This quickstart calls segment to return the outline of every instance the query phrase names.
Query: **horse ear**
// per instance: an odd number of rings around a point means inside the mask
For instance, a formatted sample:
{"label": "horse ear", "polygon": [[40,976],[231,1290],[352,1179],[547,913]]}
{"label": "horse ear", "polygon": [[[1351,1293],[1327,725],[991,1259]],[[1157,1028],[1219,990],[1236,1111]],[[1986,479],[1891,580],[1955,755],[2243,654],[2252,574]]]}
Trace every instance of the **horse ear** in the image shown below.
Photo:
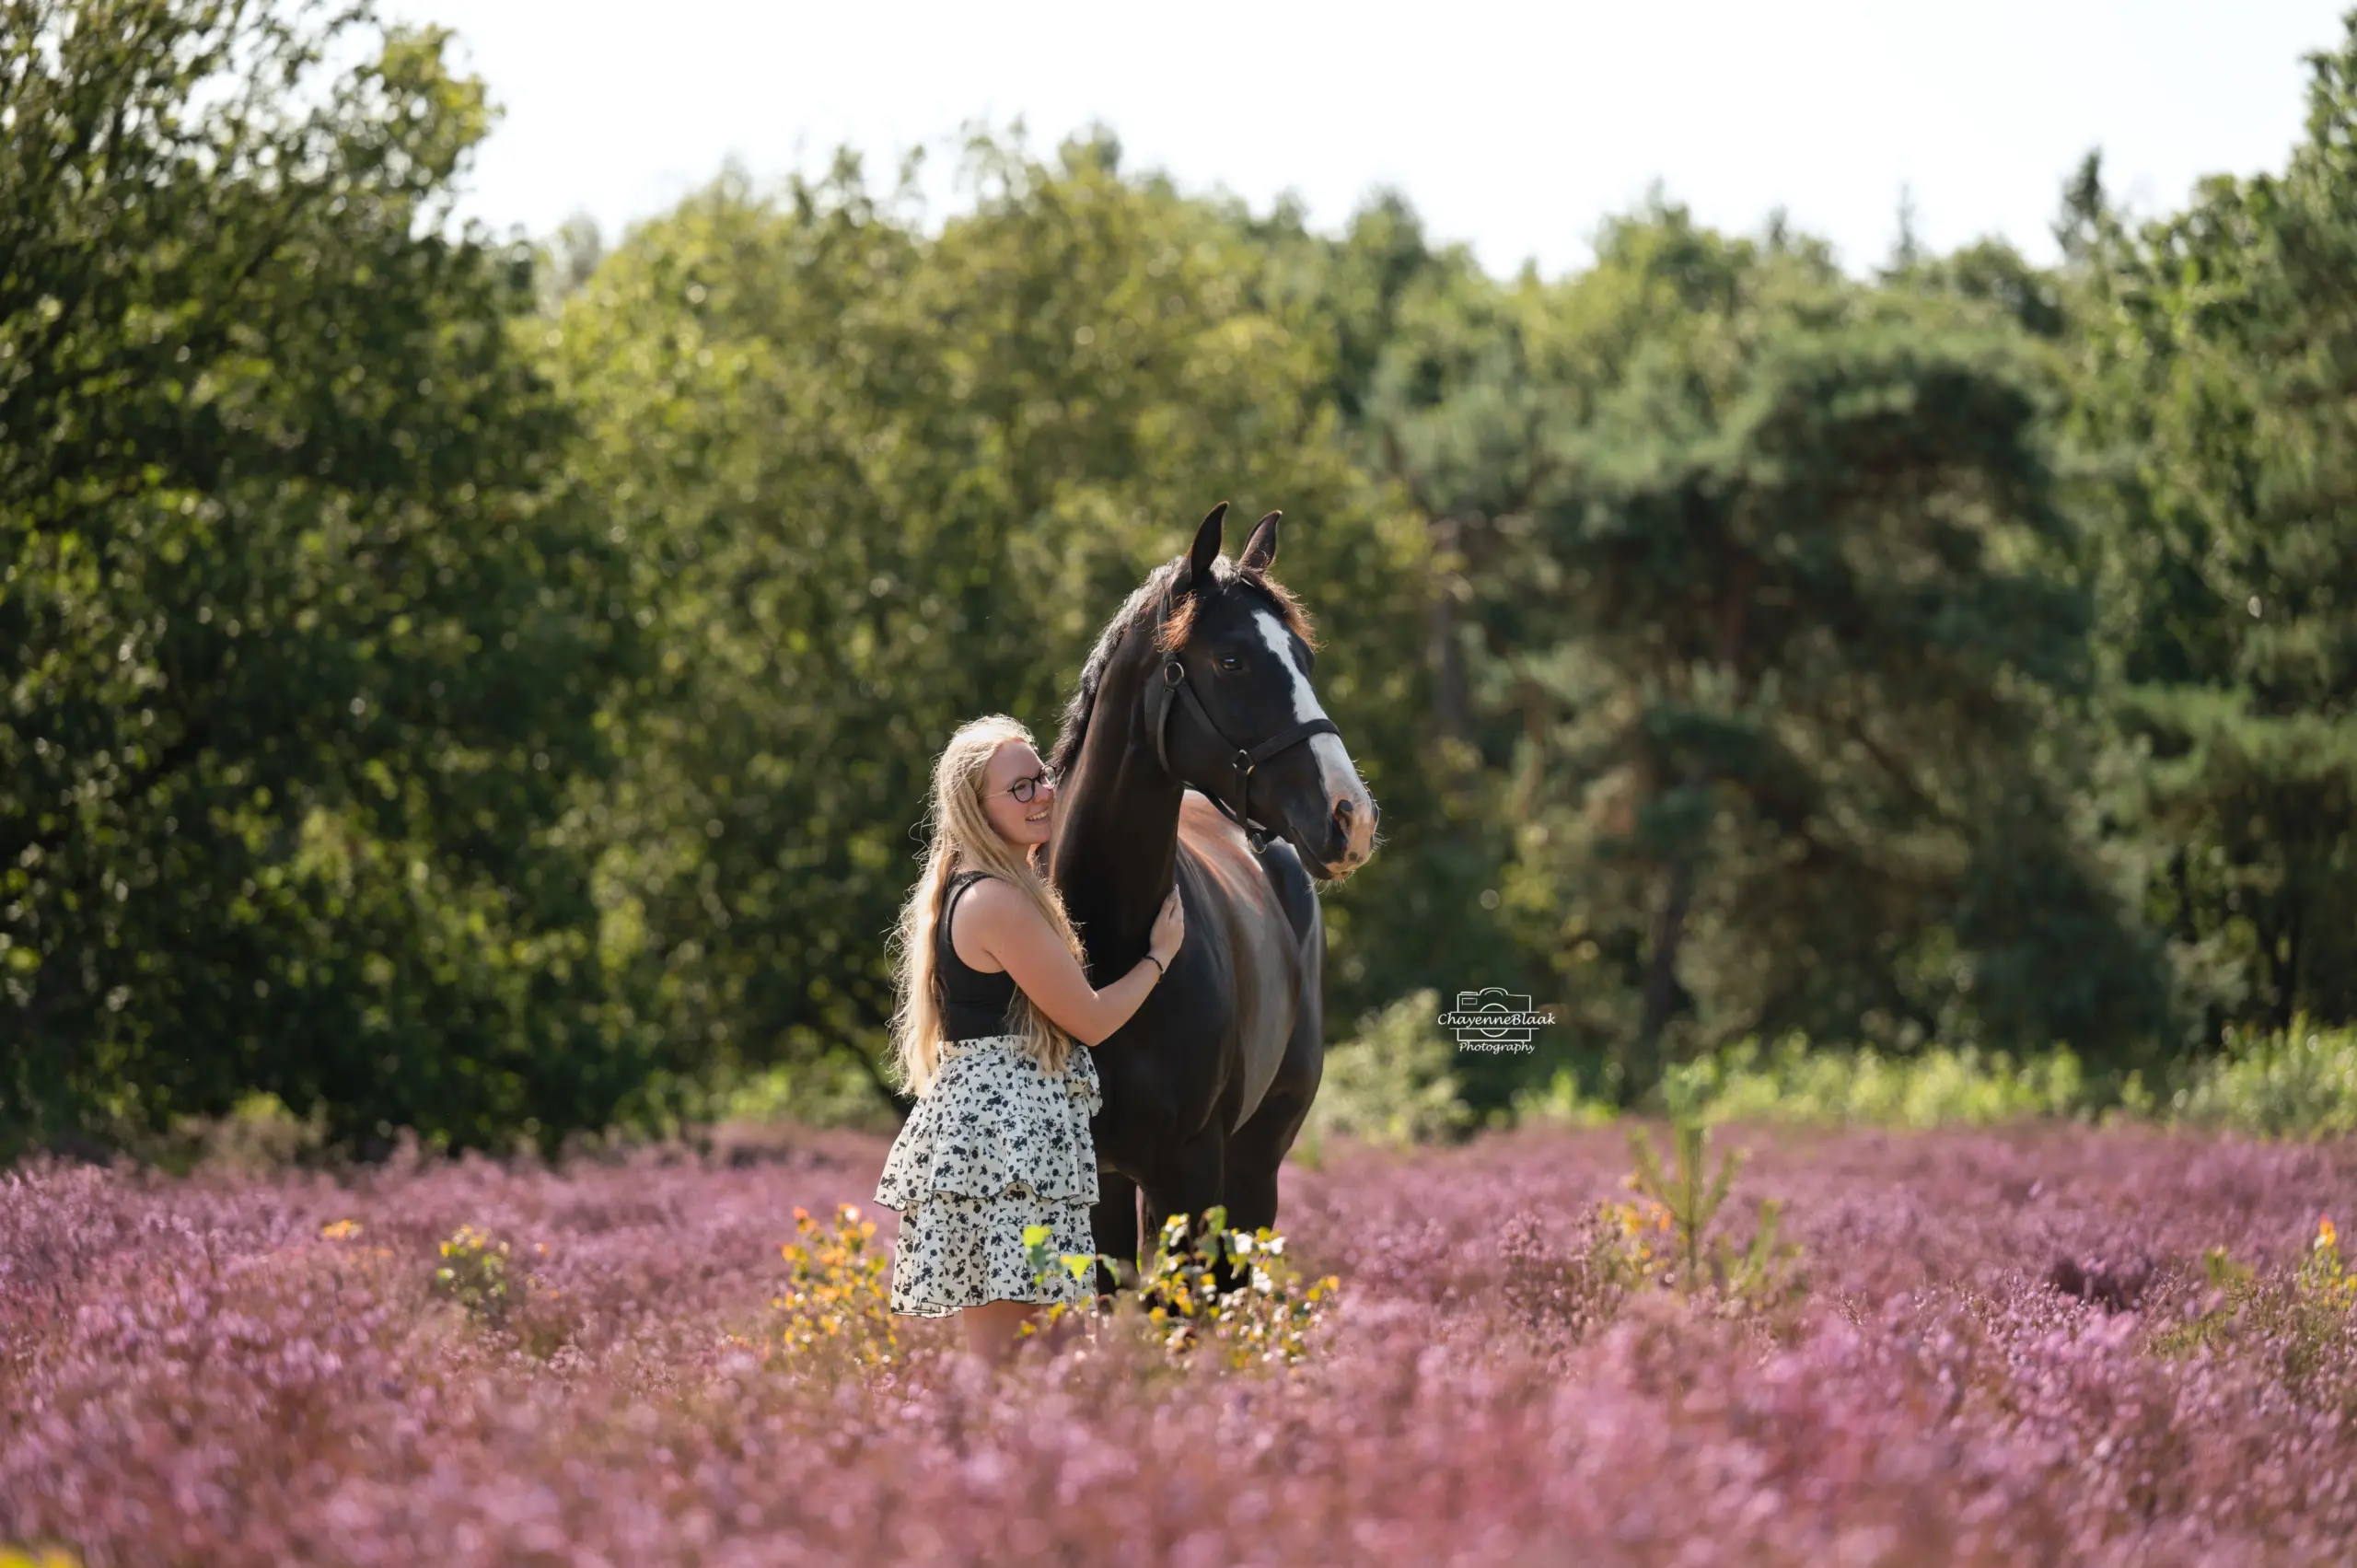
{"label": "horse ear", "polygon": [[1271,511],[1260,520],[1252,532],[1238,563],[1241,570],[1256,574],[1265,571],[1272,563],[1277,552],[1278,536],[1277,523],[1283,515],[1281,511]]}
{"label": "horse ear", "polygon": [[1223,520],[1229,503],[1223,501],[1213,508],[1201,524],[1190,552],[1189,575],[1185,583],[1190,588],[1212,583],[1212,564],[1220,552],[1223,531]]}

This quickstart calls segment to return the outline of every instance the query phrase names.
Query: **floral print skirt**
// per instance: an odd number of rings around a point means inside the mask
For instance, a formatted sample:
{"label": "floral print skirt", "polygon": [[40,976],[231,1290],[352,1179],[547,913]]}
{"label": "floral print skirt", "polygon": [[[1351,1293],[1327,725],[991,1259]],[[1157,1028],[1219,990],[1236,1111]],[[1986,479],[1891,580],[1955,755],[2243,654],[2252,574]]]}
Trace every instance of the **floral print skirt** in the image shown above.
{"label": "floral print skirt", "polygon": [[902,1316],[939,1317],[993,1301],[1079,1302],[1092,1287],[1060,1265],[1043,1284],[1032,1279],[1022,1234],[1028,1225],[1048,1225],[1052,1254],[1094,1252],[1089,1211],[1099,1196],[1090,1120],[1103,1103],[1091,1048],[1074,1041],[1064,1072],[1050,1074],[1015,1034],[945,1042],[940,1072],[905,1122],[888,1156],[874,1201],[902,1214],[895,1249],[890,1307]]}

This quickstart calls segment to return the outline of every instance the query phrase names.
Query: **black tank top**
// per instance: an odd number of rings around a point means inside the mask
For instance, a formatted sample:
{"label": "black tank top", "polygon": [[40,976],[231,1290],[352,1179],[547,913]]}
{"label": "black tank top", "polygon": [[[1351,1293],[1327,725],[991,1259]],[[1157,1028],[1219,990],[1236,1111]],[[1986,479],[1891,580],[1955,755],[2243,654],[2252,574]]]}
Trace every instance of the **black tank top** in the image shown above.
{"label": "black tank top", "polygon": [[935,933],[935,972],[940,993],[944,1040],[959,1040],[1017,1032],[1012,1015],[1017,988],[1010,973],[977,971],[958,956],[950,940],[951,923],[958,897],[985,872],[970,869],[954,876]]}

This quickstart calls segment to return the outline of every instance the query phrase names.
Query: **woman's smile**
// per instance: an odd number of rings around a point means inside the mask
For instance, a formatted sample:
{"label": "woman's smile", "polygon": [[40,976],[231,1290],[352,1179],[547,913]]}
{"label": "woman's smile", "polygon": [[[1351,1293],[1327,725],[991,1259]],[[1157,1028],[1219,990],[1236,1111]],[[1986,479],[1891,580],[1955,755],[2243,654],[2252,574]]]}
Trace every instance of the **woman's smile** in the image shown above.
{"label": "woman's smile", "polygon": [[1028,742],[1011,738],[997,749],[985,766],[982,787],[986,816],[1002,837],[1021,848],[1045,842],[1050,834],[1058,781]]}

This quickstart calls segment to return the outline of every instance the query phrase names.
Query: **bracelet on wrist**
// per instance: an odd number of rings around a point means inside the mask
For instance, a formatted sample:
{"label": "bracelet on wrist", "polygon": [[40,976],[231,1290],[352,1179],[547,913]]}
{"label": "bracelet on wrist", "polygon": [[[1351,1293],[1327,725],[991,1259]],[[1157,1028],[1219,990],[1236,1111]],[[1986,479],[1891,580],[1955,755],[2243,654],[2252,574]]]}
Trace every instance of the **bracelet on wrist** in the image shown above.
{"label": "bracelet on wrist", "polygon": [[1149,951],[1144,958],[1155,964],[1157,971],[1157,981],[1167,974],[1167,969],[1163,962]]}

